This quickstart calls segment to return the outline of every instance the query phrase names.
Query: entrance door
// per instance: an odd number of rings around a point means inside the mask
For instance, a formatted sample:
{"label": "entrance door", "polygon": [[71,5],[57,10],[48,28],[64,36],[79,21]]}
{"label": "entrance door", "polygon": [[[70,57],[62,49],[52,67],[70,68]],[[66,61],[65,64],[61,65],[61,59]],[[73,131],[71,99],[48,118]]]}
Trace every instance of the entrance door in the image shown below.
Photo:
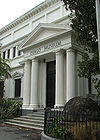
{"label": "entrance door", "polygon": [[55,104],[55,67],[56,61],[51,61],[53,62],[48,62],[47,65],[47,75],[46,88],[46,107],[48,107],[53,108]]}

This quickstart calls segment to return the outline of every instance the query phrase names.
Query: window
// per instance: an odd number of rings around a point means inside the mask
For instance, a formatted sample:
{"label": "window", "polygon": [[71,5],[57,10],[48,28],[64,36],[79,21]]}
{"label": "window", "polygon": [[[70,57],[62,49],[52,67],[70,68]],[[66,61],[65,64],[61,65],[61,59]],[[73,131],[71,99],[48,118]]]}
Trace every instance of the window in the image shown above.
{"label": "window", "polygon": [[16,51],[16,47],[14,47],[13,50],[13,59],[15,57]]}
{"label": "window", "polygon": [[3,97],[4,91],[4,81],[0,81],[0,97]]}
{"label": "window", "polygon": [[20,97],[21,93],[21,78],[19,79],[15,79],[15,97]]}
{"label": "window", "polygon": [[9,60],[10,56],[10,48],[8,51],[7,57]]}
{"label": "window", "polygon": [[21,54],[21,51],[18,51],[18,56],[22,55]]}
{"label": "window", "polygon": [[3,52],[3,59],[5,59],[5,56],[6,52]]}

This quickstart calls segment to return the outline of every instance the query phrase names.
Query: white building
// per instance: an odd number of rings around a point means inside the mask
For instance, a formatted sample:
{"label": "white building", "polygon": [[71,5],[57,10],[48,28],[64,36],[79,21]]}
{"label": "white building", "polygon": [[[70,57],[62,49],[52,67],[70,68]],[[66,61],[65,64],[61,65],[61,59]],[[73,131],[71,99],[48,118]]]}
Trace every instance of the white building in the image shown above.
{"label": "white building", "polygon": [[86,96],[88,93],[88,87],[87,80],[83,78],[79,78],[77,74],[77,64],[81,57],[81,51],[80,46],[77,45],[74,40],[75,37],[70,27],[69,12],[64,9],[64,3],[60,0],[47,0],[28,12],[12,22],[0,30],[0,43],[2,43],[1,52],[3,58],[10,59],[10,64],[12,68],[11,74],[13,79],[8,78],[5,82],[5,97],[12,98],[23,98],[23,109],[28,110],[32,110],[38,108],[52,107],[56,107],[63,106],[67,101],[73,97],[78,96]]}

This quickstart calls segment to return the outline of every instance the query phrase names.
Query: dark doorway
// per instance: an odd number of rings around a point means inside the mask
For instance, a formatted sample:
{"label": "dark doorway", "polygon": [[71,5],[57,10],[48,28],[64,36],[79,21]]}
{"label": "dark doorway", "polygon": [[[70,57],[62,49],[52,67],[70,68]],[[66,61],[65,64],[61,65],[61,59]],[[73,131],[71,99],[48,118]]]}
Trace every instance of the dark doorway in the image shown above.
{"label": "dark doorway", "polygon": [[20,97],[21,93],[21,79],[15,79],[15,97]]}
{"label": "dark doorway", "polygon": [[0,81],[0,97],[3,98],[4,92],[4,81]]}
{"label": "dark doorway", "polygon": [[46,89],[46,107],[48,107],[53,108],[55,104],[55,73],[56,75],[55,70],[56,67],[54,66],[56,65],[56,61],[51,61],[53,62],[48,62],[47,65],[47,74]]}

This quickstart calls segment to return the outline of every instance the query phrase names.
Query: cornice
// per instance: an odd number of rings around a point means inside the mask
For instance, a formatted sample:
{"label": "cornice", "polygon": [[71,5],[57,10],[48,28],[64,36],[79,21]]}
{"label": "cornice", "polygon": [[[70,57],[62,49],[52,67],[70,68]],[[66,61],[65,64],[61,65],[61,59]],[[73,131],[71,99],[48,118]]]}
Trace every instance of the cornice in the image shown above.
{"label": "cornice", "polygon": [[2,28],[1,27],[0,34],[1,35],[5,32],[6,32],[14,27],[18,25],[26,20],[27,20],[33,16],[34,16],[39,13],[51,6],[58,2],[62,1],[60,0],[46,0],[40,4],[29,11],[15,20],[10,23],[6,26]]}
{"label": "cornice", "polygon": [[31,33],[29,33],[25,35],[20,38],[16,39],[17,40],[12,41],[9,43],[3,46],[1,46],[1,49],[5,48],[17,42],[19,42],[23,40],[27,37],[29,37],[27,36]]}

